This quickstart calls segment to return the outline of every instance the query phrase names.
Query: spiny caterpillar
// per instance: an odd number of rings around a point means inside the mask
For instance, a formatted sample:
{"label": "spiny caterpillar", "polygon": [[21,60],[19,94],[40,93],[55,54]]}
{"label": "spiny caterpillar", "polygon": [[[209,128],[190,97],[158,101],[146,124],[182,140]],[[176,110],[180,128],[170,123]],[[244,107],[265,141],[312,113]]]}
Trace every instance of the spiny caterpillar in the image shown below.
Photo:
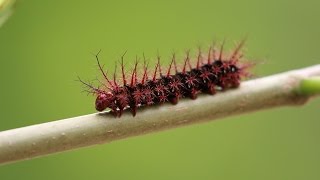
{"label": "spiny caterpillar", "polygon": [[[94,86],[79,79],[88,89],[88,92],[92,93],[97,96],[95,103],[95,107],[97,111],[103,111],[109,107],[116,117],[120,117],[125,109],[130,109],[133,116],[135,116],[138,108],[144,106],[149,106],[166,102],[177,104],[180,98],[187,97],[193,100],[197,98],[197,94],[202,92],[213,95],[218,91],[222,91],[233,88],[237,88],[240,84],[240,79],[249,76],[247,70],[252,64],[238,62],[244,57],[240,51],[244,43],[242,40],[228,57],[223,52],[223,42],[219,50],[211,46],[205,59],[199,49],[195,65],[192,65],[188,50],[182,67],[179,71],[176,61],[176,57],[174,53],[171,62],[165,74],[163,74],[160,62],[160,56],[158,55],[156,65],[150,78],[148,74],[148,65],[144,62],[142,77],[138,81],[137,72],[138,60],[136,59],[131,75],[130,81],[128,82],[125,74],[124,55],[121,58],[121,65],[123,86],[119,84],[116,79],[116,72],[114,73],[113,80],[109,79],[100,62],[98,56],[100,51],[96,56],[98,66],[104,78],[105,83],[101,82],[102,88]],[[172,73],[172,68],[174,68],[175,73]]]}

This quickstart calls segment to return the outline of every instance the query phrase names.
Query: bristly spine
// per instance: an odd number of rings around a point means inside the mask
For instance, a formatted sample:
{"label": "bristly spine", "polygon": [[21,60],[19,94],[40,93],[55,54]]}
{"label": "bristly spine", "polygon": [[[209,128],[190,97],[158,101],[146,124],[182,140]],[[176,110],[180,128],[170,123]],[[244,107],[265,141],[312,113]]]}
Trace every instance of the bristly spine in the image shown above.
{"label": "bristly spine", "polygon": [[214,94],[218,91],[224,91],[233,88],[237,88],[240,84],[241,79],[249,76],[251,74],[246,70],[253,65],[250,63],[238,62],[243,58],[243,54],[240,52],[245,40],[242,40],[228,57],[223,52],[224,41],[220,48],[210,47],[208,51],[207,58],[204,58],[200,49],[194,66],[192,65],[189,51],[186,52],[186,56],[183,63],[182,70],[179,72],[175,54],[172,55],[172,59],[167,72],[163,74],[160,61],[160,56],[158,55],[156,64],[151,77],[148,74],[148,65],[144,56],[143,74],[139,80],[137,71],[138,61],[136,57],[130,80],[126,78],[124,59],[126,52],[121,56],[121,71],[123,84],[119,85],[116,79],[116,71],[113,75],[113,79],[109,78],[104,70],[99,60],[99,55],[100,51],[95,55],[98,66],[106,82],[102,84],[102,88],[98,88],[79,79],[89,89],[88,91],[96,95],[95,107],[97,111],[103,111],[109,107],[116,117],[120,117],[125,109],[129,109],[134,117],[138,108],[144,106],[149,106],[169,102],[173,104],[177,104],[180,98],[188,97],[193,100],[197,98],[197,94],[201,93]]}

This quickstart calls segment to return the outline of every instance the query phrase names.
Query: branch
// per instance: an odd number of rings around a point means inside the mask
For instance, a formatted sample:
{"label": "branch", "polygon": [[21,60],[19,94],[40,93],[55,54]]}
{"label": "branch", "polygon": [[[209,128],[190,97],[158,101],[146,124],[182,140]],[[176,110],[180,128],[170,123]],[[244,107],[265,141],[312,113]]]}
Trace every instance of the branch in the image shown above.
{"label": "branch", "polygon": [[116,118],[109,113],[105,113],[93,114],[61,120],[21,128],[0,132],[0,163],[7,163],[46,155],[68,150],[99,144],[105,143],[120,139],[178,127],[191,124],[209,121],[221,118],[244,113],[287,105],[301,105],[307,102],[310,97],[320,93],[320,79],[315,77],[320,75],[320,64],[306,68],[287,72],[263,78],[243,82],[239,88],[219,93],[213,96],[207,95],[199,96],[197,100],[183,99],[176,105],[167,104],[160,106],[142,108],[138,110],[136,117],[132,117],[131,112],[125,112],[121,118]]}

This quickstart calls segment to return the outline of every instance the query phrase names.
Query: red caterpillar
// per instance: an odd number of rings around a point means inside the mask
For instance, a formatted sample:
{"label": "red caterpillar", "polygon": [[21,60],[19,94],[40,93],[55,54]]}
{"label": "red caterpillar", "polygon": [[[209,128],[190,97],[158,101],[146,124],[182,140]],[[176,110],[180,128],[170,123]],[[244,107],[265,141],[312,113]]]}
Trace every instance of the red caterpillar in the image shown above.
{"label": "red caterpillar", "polygon": [[[180,98],[187,97],[192,99],[196,99],[199,92],[215,95],[217,89],[221,91],[232,88],[237,88],[240,84],[241,77],[246,77],[250,74],[245,70],[251,65],[247,64],[240,64],[239,61],[242,57],[240,50],[244,43],[243,40],[234,50],[228,58],[223,55],[223,43],[219,51],[214,48],[210,47],[207,58],[204,63],[200,49],[198,55],[196,65],[192,66],[190,61],[189,52],[187,52],[181,72],[178,70],[176,62],[175,54],[173,54],[172,60],[166,73],[163,75],[160,63],[160,58],[158,55],[158,61],[151,77],[147,75],[148,68],[145,62],[144,65],[144,71],[141,80],[138,80],[137,75],[137,67],[138,63],[136,60],[132,73],[130,81],[128,83],[124,70],[123,55],[121,59],[121,65],[123,85],[119,85],[114,74],[113,80],[109,79],[103,69],[99,61],[98,54],[95,56],[100,70],[106,82],[101,84],[105,87],[103,88],[97,88],[79,79],[82,83],[88,87],[90,92],[96,95],[95,107],[97,111],[102,111],[109,107],[116,117],[120,117],[125,109],[130,109],[134,117],[136,114],[137,108],[144,106],[148,106],[156,104],[160,104],[168,101],[173,104],[177,104]],[[174,66],[175,73],[170,72]]]}

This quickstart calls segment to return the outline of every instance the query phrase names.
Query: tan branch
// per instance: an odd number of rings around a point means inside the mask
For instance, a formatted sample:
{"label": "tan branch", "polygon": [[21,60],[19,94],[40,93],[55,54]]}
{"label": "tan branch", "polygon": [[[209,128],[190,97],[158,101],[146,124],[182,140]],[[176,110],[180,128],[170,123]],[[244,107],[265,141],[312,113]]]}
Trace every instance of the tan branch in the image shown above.
{"label": "tan branch", "polygon": [[204,122],[239,114],[287,105],[303,105],[311,96],[299,93],[300,83],[306,78],[320,75],[320,65],[316,65],[311,67],[244,82],[241,84],[240,88],[219,93],[213,96],[207,95],[202,95],[196,100],[183,99],[177,105],[165,104],[161,106],[148,107],[139,109],[135,118],[129,112],[125,112],[121,118],[116,118],[109,113],[97,114],[93,114],[56,121],[0,132],[0,163],[7,163],[46,155],[87,146],[105,143],[120,139],[173,128],[190,124]]}

